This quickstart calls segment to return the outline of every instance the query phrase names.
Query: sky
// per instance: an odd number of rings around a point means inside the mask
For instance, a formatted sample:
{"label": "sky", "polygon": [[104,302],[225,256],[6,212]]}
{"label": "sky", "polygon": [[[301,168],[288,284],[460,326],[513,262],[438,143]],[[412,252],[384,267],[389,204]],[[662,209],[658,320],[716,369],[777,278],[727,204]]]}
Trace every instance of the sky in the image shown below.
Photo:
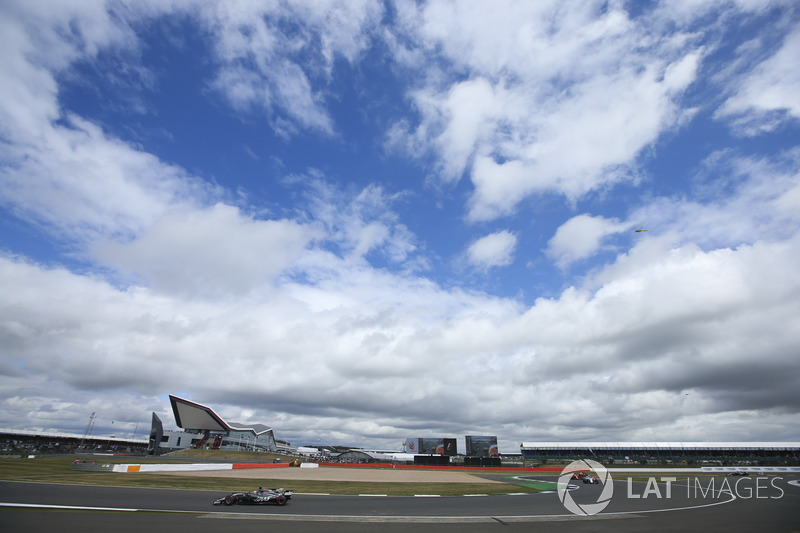
{"label": "sky", "polygon": [[800,8],[795,1],[400,1],[6,0],[0,3],[0,408],[0,428],[83,433],[95,412],[93,435],[146,438],[153,411],[174,430],[169,393],[210,406],[227,421],[270,424],[277,438],[298,445],[332,444],[399,451],[406,437],[452,437],[497,435],[501,453],[518,452],[521,441],[799,441],[800,433]]}

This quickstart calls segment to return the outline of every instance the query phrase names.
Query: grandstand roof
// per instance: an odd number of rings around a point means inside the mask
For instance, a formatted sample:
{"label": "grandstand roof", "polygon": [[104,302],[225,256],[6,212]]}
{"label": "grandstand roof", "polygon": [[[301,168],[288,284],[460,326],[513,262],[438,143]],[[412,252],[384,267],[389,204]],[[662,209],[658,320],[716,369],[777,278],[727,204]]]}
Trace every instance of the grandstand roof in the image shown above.
{"label": "grandstand roof", "polygon": [[800,449],[800,442],[523,442],[520,449],[632,449],[651,449],[655,450],[662,449],[752,449]]}
{"label": "grandstand roof", "polygon": [[126,438],[111,436],[104,436],[59,432],[28,430],[5,428],[0,428],[0,436],[12,437],[16,436],[29,437],[38,437],[56,439],[75,439],[80,440],[82,439],[95,441],[123,443],[147,444],[147,438]]}
{"label": "grandstand roof", "polygon": [[249,432],[258,435],[271,431],[272,428],[262,424],[244,424],[225,421],[209,407],[173,395],[169,395],[170,400],[177,425],[184,429],[197,429],[217,431],[236,431]]}

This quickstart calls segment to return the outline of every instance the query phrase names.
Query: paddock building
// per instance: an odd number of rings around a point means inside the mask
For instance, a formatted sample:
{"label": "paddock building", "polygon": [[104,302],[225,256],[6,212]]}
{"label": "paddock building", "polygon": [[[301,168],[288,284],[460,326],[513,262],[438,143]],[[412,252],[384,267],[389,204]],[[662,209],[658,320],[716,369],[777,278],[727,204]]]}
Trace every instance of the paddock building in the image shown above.
{"label": "paddock building", "polygon": [[262,451],[276,451],[276,444],[273,429],[263,424],[244,424],[223,420],[212,408],[175,396],[169,396],[176,424],[185,431],[164,430],[160,418],[153,412],[148,452],[152,454],[158,454],[173,450],[189,448]]}
{"label": "paddock building", "polygon": [[705,463],[726,464],[763,464],[797,466],[800,462],[800,442],[523,442],[520,449],[524,460],[540,462],[539,463],[569,461],[588,458],[605,463],[674,463],[697,464]]}

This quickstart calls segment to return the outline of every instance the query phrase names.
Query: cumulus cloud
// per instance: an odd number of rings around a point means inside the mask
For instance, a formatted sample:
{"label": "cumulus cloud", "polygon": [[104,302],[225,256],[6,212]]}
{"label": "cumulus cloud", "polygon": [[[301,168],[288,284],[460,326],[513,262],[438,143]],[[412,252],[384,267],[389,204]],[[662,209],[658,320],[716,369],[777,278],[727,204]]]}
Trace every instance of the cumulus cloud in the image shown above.
{"label": "cumulus cloud", "polygon": [[41,137],[37,139],[19,139],[5,150],[5,159],[9,164],[0,171],[4,186],[0,201],[19,216],[42,225],[70,240],[87,242],[101,237],[130,237],[148,226],[170,206],[203,202],[215,197],[220,191],[214,187],[193,178],[180,168],[160,161],[150,153],[145,153],[106,135],[96,125],[71,115],[64,126],[46,122],[41,125]]}
{"label": "cumulus cloud", "polygon": [[15,7],[20,14],[14,25],[6,10],[0,17],[0,23],[9,26],[9,33],[2,32],[7,44],[1,89],[7,97],[0,99],[0,122],[5,142],[0,149],[4,164],[0,170],[0,204],[17,216],[71,241],[79,241],[83,245],[99,237],[129,237],[147,226],[170,205],[207,201],[220,192],[212,185],[193,179],[184,171],[104,133],[100,127],[72,113],[64,113],[59,107],[55,75],[72,62],[89,58],[101,48],[113,47],[136,48],[129,20],[99,6],[82,3],[73,7],[63,4],[51,9],[28,3]]}
{"label": "cumulus cloud", "polygon": [[548,243],[547,253],[555,262],[559,266],[563,268],[568,266],[572,263],[592,256],[602,248],[604,238],[630,228],[630,224],[621,223],[615,219],[607,219],[601,216],[594,216],[583,214],[571,218],[557,229],[555,234]]}
{"label": "cumulus cloud", "polygon": [[[296,281],[222,305],[139,287],[121,291],[98,279],[9,258],[3,260],[0,320],[4,345],[12,356],[0,382],[7,395],[4,412],[19,413],[20,391],[45,407],[29,407],[47,428],[47,411],[65,395],[79,398],[110,387],[154,393],[190,389],[193,399],[214,404],[226,416],[240,421],[241,405],[266,405],[248,412],[253,421],[269,421],[284,434],[309,439],[328,438],[355,444],[380,441],[388,446],[402,436],[421,429],[459,435],[465,426],[493,434],[526,438],[611,438],[615,434],[653,436],[652,427],[673,428],[685,439],[727,438],[724,427],[706,426],[727,412],[726,420],[745,419],[756,405],[774,421],[790,415],[797,361],[792,354],[798,331],[800,279],[794,266],[800,250],[798,238],[704,251],[695,245],[673,246],[668,239],[645,238],[579,287],[569,288],[555,298],[541,298],[527,308],[512,300],[439,288],[426,280],[396,276],[329,258],[324,264],[341,275],[318,278],[312,284]],[[758,438],[761,425],[754,422],[737,431],[738,439]],[[754,385],[744,395],[735,369],[747,368]],[[600,230],[615,225],[601,217],[574,218]],[[235,212],[217,207],[223,214],[244,225]],[[519,424],[518,412],[537,422],[533,425]],[[141,398],[136,405],[157,405],[153,398]],[[585,384],[579,397],[574,394],[575,381]],[[44,377],[56,384],[46,393]],[[797,181],[784,183],[784,190],[793,190]],[[50,305],[38,305],[44,292]],[[791,436],[782,428],[773,437]],[[191,385],[203,379],[202,391]]]}
{"label": "cumulus cloud", "polygon": [[[615,431],[635,433],[642,427],[687,425],[680,435],[700,440],[725,434],[701,425],[704,415],[745,412],[755,406],[780,412],[792,405],[797,359],[790,356],[800,325],[795,323],[800,280],[792,262],[800,253],[800,243],[796,240],[708,251],[691,246],[652,251],[666,244],[655,239],[640,243],[599,273],[586,287],[569,288],[553,300],[542,298],[526,309],[514,301],[443,290],[421,279],[406,279],[363,269],[312,284],[293,283],[226,305],[198,302],[145,289],[120,291],[96,279],[8,259],[3,261],[2,309],[3,341],[19,364],[2,378],[5,390],[28,390],[39,398],[53,398],[27,376],[49,376],[68,395],[110,387],[148,391],[192,390],[195,399],[220,405],[220,411],[238,420],[236,405],[261,405],[250,416],[276,425],[283,433],[302,436],[329,435],[355,442],[390,442],[418,428],[460,434],[477,419],[487,421],[480,429],[512,435],[563,438],[610,438]],[[734,369],[749,368],[753,394],[743,395]],[[736,438],[758,437],[758,425],[751,425]],[[520,409],[537,425],[518,425]],[[576,380],[586,384],[580,397],[573,394]],[[43,290],[51,303],[43,310],[38,302]],[[203,379],[202,391],[191,385]],[[592,424],[602,417],[603,430]]]}
{"label": "cumulus cloud", "polygon": [[513,259],[513,255],[517,242],[517,236],[506,230],[504,230],[487,235],[476,240],[469,245],[466,251],[467,259],[472,266],[481,270],[487,270],[493,267],[505,266],[511,263]]}
{"label": "cumulus cloud", "polygon": [[287,220],[255,220],[241,214],[237,208],[222,203],[207,209],[190,211],[177,209],[166,213],[132,241],[125,243],[99,244],[94,246],[94,255],[105,264],[141,283],[164,292],[176,292],[188,295],[239,295],[269,284],[295,261],[315,235],[315,230]]}
{"label": "cumulus cloud", "polygon": [[[411,95],[420,111],[420,124],[408,135],[429,140],[440,158],[441,179],[458,180],[466,171],[474,187],[467,214],[474,220],[488,220],[513,213],[519,202],[532,194],[553,191],[574,199],[600,187],[630,179],[624,168],[633,165],[639,153],[662,133],[680,126],[692,113],[679,107],[680,95],[693,83],[702,55],[681,32],[660,41],[654,41],[645,28],[614,7],[604,12],[593,3],[479,4],[431,2],[410,13],[402,11],[416,44],[440,57],[446,68],[436,62],[422,86]],[[474,105],[459,105],[466,100]]]}

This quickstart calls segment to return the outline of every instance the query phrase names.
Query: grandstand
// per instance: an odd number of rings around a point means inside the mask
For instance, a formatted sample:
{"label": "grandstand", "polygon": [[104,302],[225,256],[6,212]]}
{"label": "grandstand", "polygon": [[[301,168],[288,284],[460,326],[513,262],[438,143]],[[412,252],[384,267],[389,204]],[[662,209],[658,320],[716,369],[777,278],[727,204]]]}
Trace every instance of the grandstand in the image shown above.
{"label": "grandstand", "polygon": [[583,458],[589,458],[609,464],[614,463],[674,463],[697,464],[707,463],[720,464],[742,464],[787,466],[798,466],[800,458],[800,442],[527,442],[523,442],[520,449],[524,460],[535,461],[541,463],[570,461]]}
{"label": "grandstand", "polygon": [[144,439],[105,437],[67,433],[34,431],[0,428],[0,453],[7,455],[28,455],[94,453],[142,455],[147,451],[148,440]]}

